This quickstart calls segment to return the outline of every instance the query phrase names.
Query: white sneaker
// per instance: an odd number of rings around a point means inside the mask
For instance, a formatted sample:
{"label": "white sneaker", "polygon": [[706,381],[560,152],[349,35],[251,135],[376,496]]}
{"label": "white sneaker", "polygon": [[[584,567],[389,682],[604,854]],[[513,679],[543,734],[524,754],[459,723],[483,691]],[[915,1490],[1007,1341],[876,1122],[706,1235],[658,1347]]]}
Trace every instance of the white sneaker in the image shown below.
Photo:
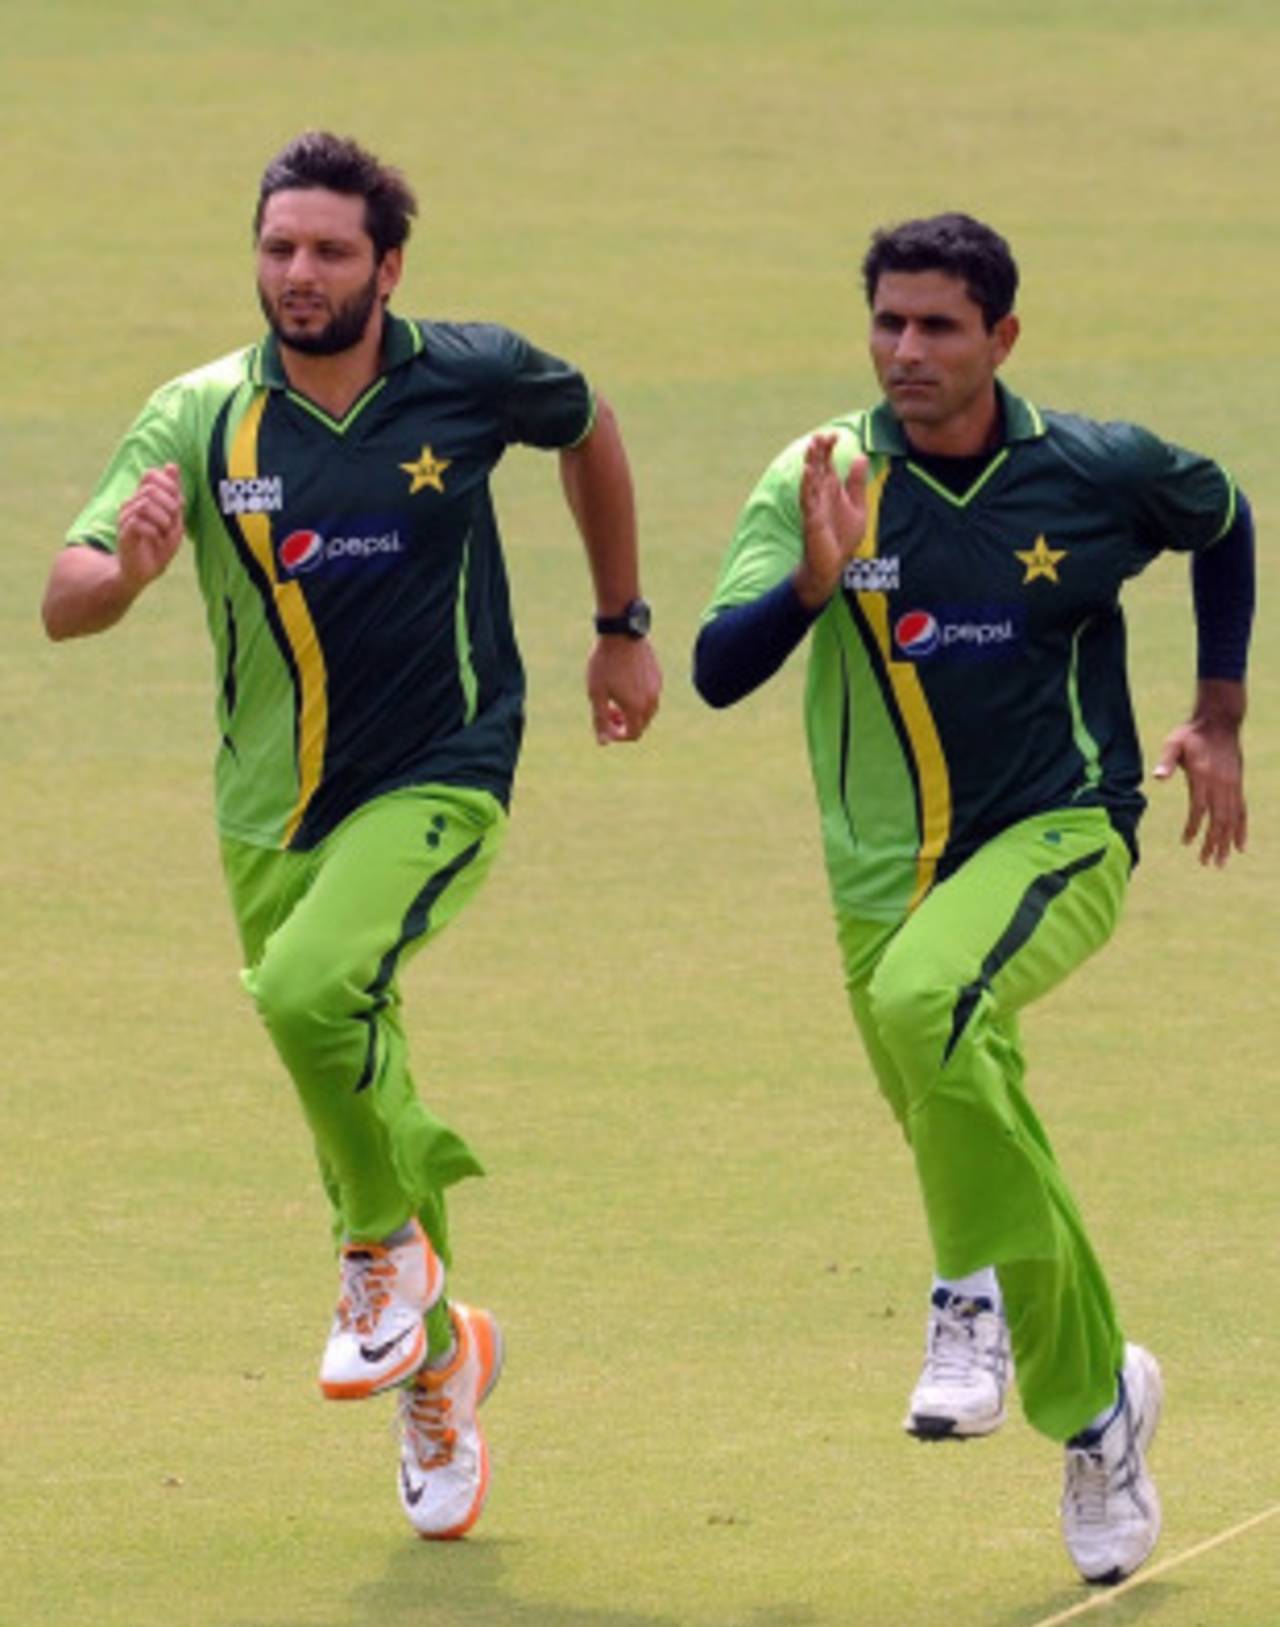
{"label": "white sneaker", "polygon": [[488,1493],[490,1460],[476,1411],[496,1384],[504,1362],[501,1331],[491,1313],[454,1302],[449,1306],[457,1348],[447,1368],[422,1368],[402,1391],[399,1402],[402,1438],[399,1492],[404,1513],[419,1535],[425,1539],[446,1540],[462,1537],[478,1519]]}
{"label": "white sneaker", "polygon": [[918,1439],[930,1441],[976,1437],[992,1434],[1005,1420],[1005,1397],[1012,1362],[1008,1328],[1002,1314],[986,1298],[963,1299],[939,1287],[931,1298],[925,1357],[921,1375],[911,1397],[903,1428]]}
{"label": "white sneaker", "polygon": [[417,1220],[412,1221],[414,1235],[400,1245],[346,1244],[341,1251],[342,1290],[321,1365],[319,1383],[325,1396],[332,1399],[361,1399],[397,1384],[414,1373],[427,1357],[427,1341],[423,1318],[439,1298],[444,1286],[444,1268]]}
{"label": "white sneaker", "polygon": [[1161,1513],[1157,1491],[1144,1463],[1159,1420],[1163,1391],[1160,1369],[1155,1357],[1138,1345],[1126,1344],[1117,1411],[1102,1430],[1085,1432],[1067,1444],[1061,1526],[1068,1550],[1086,1583],[1115,1585],[1136,1570],[1151,1554],[1160,1533]]}

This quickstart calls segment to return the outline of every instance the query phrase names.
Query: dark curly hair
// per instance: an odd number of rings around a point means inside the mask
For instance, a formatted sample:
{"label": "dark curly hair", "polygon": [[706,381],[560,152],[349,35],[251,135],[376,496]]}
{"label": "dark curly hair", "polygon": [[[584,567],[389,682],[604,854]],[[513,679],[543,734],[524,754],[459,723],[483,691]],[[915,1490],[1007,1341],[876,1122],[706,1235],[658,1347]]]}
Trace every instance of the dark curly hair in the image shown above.
{"label": "dark curly hair", "polygon": [[270,160],[263,173],[253,223],[254,238],[258,237],[267,200],[281,190],[324,188],[340,194],[362,197],[365,201],[365,224],[379,262],[389,250],[402,247],[410,233],[413,218],[417,213],[417,200],[401,171],[386,165],[352,139],[315,129],[298,135]]}
{"label": "dark curly hair", "polygon": [[1006,240],[990,227],[965,213],[949,212],[876,230],[861,267],[868,304],[873,304],[879,279],[884,272],[940,271],[964,282],[970,298],[981,308],[988,331],[1013,309],[1018,283],[1018,269]]}

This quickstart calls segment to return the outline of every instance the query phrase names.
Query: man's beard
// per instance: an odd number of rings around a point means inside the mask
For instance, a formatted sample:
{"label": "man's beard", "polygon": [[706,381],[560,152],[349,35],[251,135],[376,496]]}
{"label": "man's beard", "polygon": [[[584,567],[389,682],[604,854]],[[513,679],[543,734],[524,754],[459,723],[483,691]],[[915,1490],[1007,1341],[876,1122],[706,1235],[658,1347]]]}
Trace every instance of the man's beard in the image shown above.
{"label": "man's beard", "polygon": [[271,329],[279,342],[294,350],[308,355],[323,356],[338,354],[355,346],[363,337],[371,314],[378,300],[377,275],[375,270],[367,284],[334,310],[327,324],[319,330],[295,333],[286,330],[260,283],[258,289],[260,305]]}

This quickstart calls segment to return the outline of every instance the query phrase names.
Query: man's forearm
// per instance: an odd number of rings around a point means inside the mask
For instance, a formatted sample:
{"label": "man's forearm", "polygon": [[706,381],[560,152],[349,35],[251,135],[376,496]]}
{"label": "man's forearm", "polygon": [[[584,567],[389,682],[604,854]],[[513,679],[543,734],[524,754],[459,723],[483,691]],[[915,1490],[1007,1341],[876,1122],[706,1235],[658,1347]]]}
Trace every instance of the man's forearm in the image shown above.
{"label": "man's forearm", "polygon": [[636,509],[629,464],[614,414],[602,397],[597,399],[597,419],[585,441],[560,453],[561,478],[568,503],[582,537],[595,590],[596,608],[601,614],[616,615],[640,594]]}
{"label": "man's forearm", "polygon": [[755,600],[722,610],[701,628],[695,646],[693,672],[694,687],[708,704],[720,708],[733,704],[771,678],[804,637],[819,613],[804,604],[790,576]]}
{"label": "man's forearm", "polygon": [[47,636],[56,641],[97,633],[113,626],[126,614],[137,594],[137,589],[124,579],[116,556],[88,546],[73,546],[65,549],[57,558],[51,571],[42,604],[42,616]]}

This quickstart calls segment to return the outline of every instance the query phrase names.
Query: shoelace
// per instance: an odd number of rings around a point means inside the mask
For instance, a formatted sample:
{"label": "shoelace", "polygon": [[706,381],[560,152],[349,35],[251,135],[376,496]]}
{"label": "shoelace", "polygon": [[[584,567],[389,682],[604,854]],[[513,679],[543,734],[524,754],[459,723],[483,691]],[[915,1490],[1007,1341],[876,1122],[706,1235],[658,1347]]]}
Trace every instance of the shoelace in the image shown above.
{"label": "shoelace", "polygon": [[1080,1525],[1102,1525],[1108,1523],[1108,1500],[1111,1496],[1135,1491],[1139,1475],[1135,1433],[1130,1415],[1126,1412],[1120,1421],[1124,1428],[1124,1448],[1119,1460],[1108,1465],[1101,1442],[1090,1446],[1068,1446],[1067,1455],[1066,1497],[1071,1501]]}
{"label": "shoelace", "polygon": [[341,1261],[342,1292],[337,1309],[338,1320],[344,1329],[354,1325],[363,1336],[371,1331],[375,1321],[390,1300],[389,1287],[396,1274],[395,1266],[384,1252],[379,1254],[361,1250],[344,1254]]}
{"label": "shoelace", "polygon": [[1101,1526],[1107,1524],[1107,1501],[1111,1477],[1100,1448],[1068,1447],[1067,1470],[1067,1494],[1079,1524]]}
{"label": "shoelace", "polygon": [[441,1391],[432,1391],[419,1382],[402,1391],[400,1406],[405,1432],[420,1466],[424,1471],[442,1467],[452,1460],[458,1433],[446,1422],[453,1405],[452,1399]]}
{"label": "shoelace", "polygon": [[932,1374],[947,1382],[962,1382],[971,1377],[975,1359],[988,1370],[994,1371],[1000,1364],[999,1347],[986,1348],[977,1336],[977,1319],[936,1312],[931,1323],[927,1363]]}

